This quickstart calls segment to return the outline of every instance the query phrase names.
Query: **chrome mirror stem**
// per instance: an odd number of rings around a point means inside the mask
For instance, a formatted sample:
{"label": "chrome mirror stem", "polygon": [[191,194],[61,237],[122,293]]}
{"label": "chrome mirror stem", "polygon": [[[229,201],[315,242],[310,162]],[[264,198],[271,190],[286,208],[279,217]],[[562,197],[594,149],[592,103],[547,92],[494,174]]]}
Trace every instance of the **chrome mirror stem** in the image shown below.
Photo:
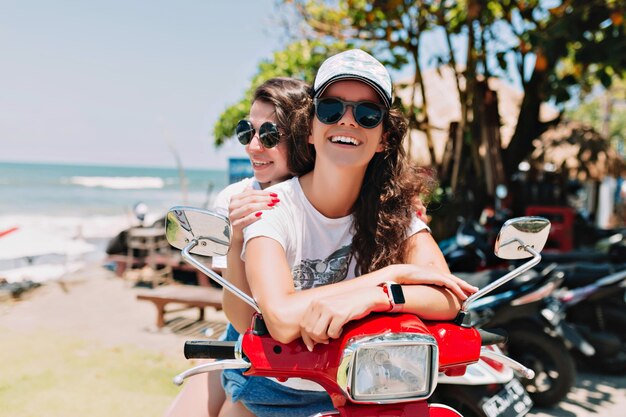
{"label": "chrome mirror stem", "polygon": [[194,247],[198,245],[198,240],[194,238],[182,251],[182,258],[209,276],[225,288],[233,293],[249,305],[259,314],[262,314],[255,300],[227,280],[222,277],[214,271],[207,267],[192,256],[190,252]]}
{"label": "chrome mirror stem", "polygon": [[250,363],[242,359],[232,359],[230,360],[223,360],[212,362],[202,364],[189,369],[175,376],[173,380],[174,384],[178,385],[182,385],[182,384],[186,378],[199,374],[216,370],[229,369],[247,369],[250,367]]}
{"label": "chrome mirror stem", "polygon": [[541,255],[531,247],[525,244],[521,241],[517,239],[512,239],[512,240],[501,245],[502,246],[517,243],[519,244],[518,250],[524,250],[532,255],[532,259],[495,281],[489,284],[466,299],[461,308],[461,312],[467,312],[472,302],[506,283],[537,265],[541,260]]}

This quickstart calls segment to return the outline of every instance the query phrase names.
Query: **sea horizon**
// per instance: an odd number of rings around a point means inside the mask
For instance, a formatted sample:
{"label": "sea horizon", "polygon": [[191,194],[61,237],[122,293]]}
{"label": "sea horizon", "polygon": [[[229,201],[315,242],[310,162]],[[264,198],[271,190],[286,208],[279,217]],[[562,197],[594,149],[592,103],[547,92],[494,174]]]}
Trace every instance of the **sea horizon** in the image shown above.
{"label": "sea horizon", "polygon": [[163,217],[170,207],[180,205],[187,205],[202,208],[210,208],[217,193],[228,184],[228,170],[185,168],[182,176],[177,167],[157,167],[40,162],[2,161],[0,165],[0,231],[15,227],[34,229],[70,238],[81,237],[88,239],[107,239],[138,223],[132,212],[135,204],[144,203],[148,208],[147,223]]}

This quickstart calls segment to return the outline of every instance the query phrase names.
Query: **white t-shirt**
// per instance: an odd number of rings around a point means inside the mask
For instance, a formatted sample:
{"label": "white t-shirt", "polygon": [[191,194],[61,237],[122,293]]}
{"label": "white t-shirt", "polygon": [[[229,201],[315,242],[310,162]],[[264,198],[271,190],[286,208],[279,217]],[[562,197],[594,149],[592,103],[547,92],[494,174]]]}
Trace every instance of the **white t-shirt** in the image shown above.
{"label": "white t-shirt", "polygon": [[[246,188],[250,187],[256,190],[261,190],[260,183],[253,177],[249,178],[246,178],[238,182],[231,184],[223,189],[216,197],[213,207],[214,211],[227,217],[228,217],[228,209],[232,196],[242,193]],[[212,259],[212,268],[226,269],[227,265],[227,256],[214,256]]]}
{"label": "white t-shirt", "polygon": [[[356,277],[356,263],[351,253],[351,244],[353,236],[352,223],[352,215],[334,219],[326,217],[314,208],[303,193],[298,177],[267,188],[277,194],[280,201],[273,209],[264,211],[260,219],[244,229],[244,243],[242,258],[245,262],[245,252],[247,243],[250,239],[261,236],[269,237],[279,242],[284,249],[291,268],[295,289],[302,290],[338,282]],[[321,386],[311,381],[298,378],[291,378],[284,382],[269,378],[277,382],[294,389],[314,391],[324,391]],[[407,238],[424,229],[430,230],[424,222],[415,216],[406,234]]]}
{"label": "white t-shirt", "polygon": [[[273,209],[264,211],[262,218],[244,229],[244,245],[242,255],[244,262],[247,242],[254,237],[264,236],[274,239],[284,248],[288,262],[291,266],[295,289],[299,290],[312,288],[354,278],[357,274],[355,270],[356,262],[351,253],[351,245],[353,236],[352,223],[353,215],[333,219],[326,217],[314,208],[303,193],[298,178],[291,179],[267,189],[277,193],[280,201]],[[405,238],[425,229],[429,230],[427,225],[415,215]]]}

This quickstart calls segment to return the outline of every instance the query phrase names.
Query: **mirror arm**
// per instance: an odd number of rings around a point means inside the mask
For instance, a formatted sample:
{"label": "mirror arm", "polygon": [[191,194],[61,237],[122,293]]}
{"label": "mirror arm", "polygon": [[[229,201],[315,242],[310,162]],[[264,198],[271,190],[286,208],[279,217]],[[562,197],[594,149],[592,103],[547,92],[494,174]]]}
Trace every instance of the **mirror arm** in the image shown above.
{"label": "mirror arm", "polygon": [[222,277],[214,271],[195,259],[190,252],[194,247],[198,245],[198,240],[194,239],[183,249],[181,253],[184,260],[191,264],[217,282],[225,289],[229,290],[249,305],[259,314],[261,314],[260,309],[254,299],[242,291],[234,285]]}
{"label": "mirror arm", "polygon": [[460,313],[466,313],[471,303],[490,292],[508,282],[512,279],[531,269],[541,261],[541,254],[518,239],[513,239],[505,244],[511,244],[515,242],[520,243],[520,249],[524,250],[532,255],[532,259],[512,271],[511,271],[504,276],[493,282],[481,289],[466,299],[461,308]]}
{"label": "mirror arm", "polygon": [[180,386],[186,378],[196,375],[216,370],[231,369],[246,369],[250,368],[250,363],[243,359],[234,359],[230,360],[223,360],[206,363],[201,364],[187,370],[174,377],[173,384]]}

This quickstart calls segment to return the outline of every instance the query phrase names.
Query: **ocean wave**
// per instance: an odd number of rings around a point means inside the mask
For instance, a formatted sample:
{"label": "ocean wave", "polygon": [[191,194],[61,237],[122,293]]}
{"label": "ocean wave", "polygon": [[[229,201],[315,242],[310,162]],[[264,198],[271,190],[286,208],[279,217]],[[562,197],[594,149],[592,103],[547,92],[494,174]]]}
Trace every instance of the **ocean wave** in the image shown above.
{"label": "ocean wave", "polygon": [[[9,230],[15,227],[39,230],[43,233],[48,234],[52,234],[63,238],[72,239],[80,238],[89,239],[107,239],[132,226],[136,226],[138,222],[130,213],[113,216],[90,216],[86,217],[74,216],[52,216],[40,214],[27,215],[21,214],[0,215],[0,231]],[[160,216],[156,213],[149,213],[146,220],[146,224],[150,224]]]}
{"label": "ocean wave", "polygon": [[164,187],[164,180],[159,177],[95,177],[75,176],[70,178],[70,183],[87,187],[97,187],[113,189],[160,189]]}

